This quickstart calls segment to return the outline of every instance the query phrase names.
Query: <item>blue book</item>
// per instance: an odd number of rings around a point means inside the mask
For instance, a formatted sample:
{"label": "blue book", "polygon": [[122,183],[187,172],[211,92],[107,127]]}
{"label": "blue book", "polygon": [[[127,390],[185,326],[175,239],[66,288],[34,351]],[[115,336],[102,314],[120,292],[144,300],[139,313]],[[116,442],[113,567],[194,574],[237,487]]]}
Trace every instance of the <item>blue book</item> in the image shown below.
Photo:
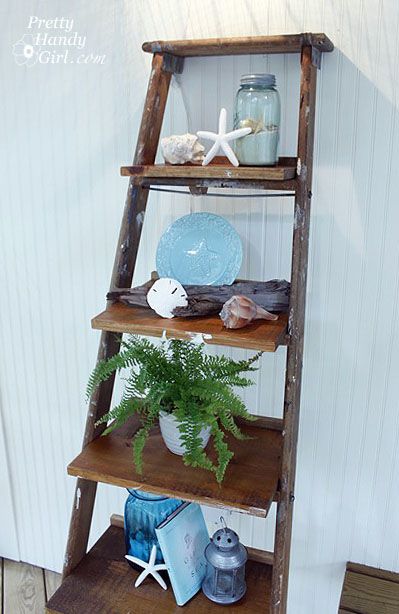
{"label": "blue book", "polygon": [[193,597],[200,589],[206,572],[206,562],[204,551],[210,540],[201,508],[198,504],[186,502],[169,515],[155,530],[169,575],[176,601],[179,606],[183,605]]}

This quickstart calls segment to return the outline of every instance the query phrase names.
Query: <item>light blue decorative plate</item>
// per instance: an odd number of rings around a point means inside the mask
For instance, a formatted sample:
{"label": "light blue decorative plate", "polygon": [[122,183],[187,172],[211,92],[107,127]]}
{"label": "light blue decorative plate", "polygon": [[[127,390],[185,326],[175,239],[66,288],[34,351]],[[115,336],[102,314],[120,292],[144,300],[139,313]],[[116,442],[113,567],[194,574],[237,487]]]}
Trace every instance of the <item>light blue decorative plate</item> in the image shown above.
{"label": "light blue decorative plate", "polygon": [[242,264],[242,244],[239,236],[229,222],[217,215],[204,212],[199,212],[184,216],[175,221],[163,234],[158,245],[156,258],[157,272],[160,277],[170,277],[176,279],[182,284],[195,285],[213,285],[232,284],[236,278]]}

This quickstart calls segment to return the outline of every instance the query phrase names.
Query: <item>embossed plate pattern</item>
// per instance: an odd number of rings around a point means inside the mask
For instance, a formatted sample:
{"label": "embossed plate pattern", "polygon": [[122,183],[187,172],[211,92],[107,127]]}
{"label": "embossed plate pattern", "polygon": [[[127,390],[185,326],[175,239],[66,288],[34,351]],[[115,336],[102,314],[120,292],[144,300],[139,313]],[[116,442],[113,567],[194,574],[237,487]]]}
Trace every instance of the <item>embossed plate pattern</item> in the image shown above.
{"label": "embossed plate pattern", "polygon": [[159,241],[156,258],[157,272],[160,277],[171,277],[183,284],[220,285],[233,283],[237,276],[241,266],[242,258],[242,245],[239,235],[227,220],[215,214],[204,212],[199,212],[184,216],[175,221],[165,232]]}

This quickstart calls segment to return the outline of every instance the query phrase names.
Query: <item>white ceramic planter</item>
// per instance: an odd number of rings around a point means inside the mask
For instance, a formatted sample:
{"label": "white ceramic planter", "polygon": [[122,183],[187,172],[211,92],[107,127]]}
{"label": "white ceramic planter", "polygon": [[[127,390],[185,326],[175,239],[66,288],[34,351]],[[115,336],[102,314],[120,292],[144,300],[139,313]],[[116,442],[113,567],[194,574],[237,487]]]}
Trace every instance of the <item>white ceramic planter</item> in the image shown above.
{"label": "white ceramic planter", "polygon": [[[177,419],[171,414],[161,411],[159,415],[159,421],[161,433],[166,446],[172,453],[183,456],[185,452],[185,447],[180,438],[180,432],[178,427],[179,423]],[[205,448],[209,440],[211,431],[211,427],[206,427],[201,430],[200,437],[203,443],[203,448]]]}

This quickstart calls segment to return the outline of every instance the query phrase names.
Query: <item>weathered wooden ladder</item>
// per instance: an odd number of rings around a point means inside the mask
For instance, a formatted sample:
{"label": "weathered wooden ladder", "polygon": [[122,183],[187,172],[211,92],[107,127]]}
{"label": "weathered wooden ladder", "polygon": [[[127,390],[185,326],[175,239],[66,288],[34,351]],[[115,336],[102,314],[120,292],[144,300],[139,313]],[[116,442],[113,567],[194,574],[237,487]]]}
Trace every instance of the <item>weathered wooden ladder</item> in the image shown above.
{"label": "weathered wooden ladder", "polygon": [[[169,336],[184,338],[192,331],[212,332],[212,343],[274,352],[279,345],[287,345],[286,377],[283,419],[262,418],[256,428],[257,435],[245,452],[252,458],[249,468],[240,462],[240,448],[236,448],[236,463],[229,469],[222,487],[217,487],[200,472],[179,466],[168,452],[158,445],[157,432],[149,443],[150,455],[142,477],[135,473],[125,432],[99,439],[102,429],[94,425],[109,409],[114,383],[113,378],[102,384],[90,401],[82,452],[68,467],[69,474],[78,476],[65,561],[63,583],[47,605],[47,611],[68,614],[77,613],[178,612],[170,590],[162,594],[150,582],[134,591],[131,569],[123,562],[124,546],[120,521],[116,520],[92,549],[86,553],[98,481],[126,487],[142,487],[146,490],[218,506],[224,506],[265,517],[273,500],[277,502],[277,513],[274,554],[251,550],[247,573],[248,588],[246,598],[229,611],[284,613],[286,609],[300,400],[312,174],[316,80],[322,52],[332,51],[334,45],[323,33],[262,37],[175,41],[144,43],[143,50],[153,54],[152,67],[133,165],[122,169],[122,174],[130,176],[129,185],[111,282],[111,289],[131,287],[150,185],[185,185],[195,190],[216,187],[254,188],[295,192],[290,305],[288,319],[280,318],[279,323],[263,322],[251,333],[251,326],[238,336],[232,331],[223,331],[217,318],[210,317],[191,320],[176,319],[160,323],[143,310],[109,303],[105,312],[93,319],[93,327],[102,329],[98,360],[110,357],[119,351],[122,332],[161,335],[165,326]],[[154,164],[167,97],[172,74],[182,72],[185,57],[223,55],[264,54],[299,53],[301,73],[297,157],[284,159],[275,167],[233,167],[224,165],[174,167]],[[184,608],[196,614],[215,612],[219,607],[199,594]]]}

